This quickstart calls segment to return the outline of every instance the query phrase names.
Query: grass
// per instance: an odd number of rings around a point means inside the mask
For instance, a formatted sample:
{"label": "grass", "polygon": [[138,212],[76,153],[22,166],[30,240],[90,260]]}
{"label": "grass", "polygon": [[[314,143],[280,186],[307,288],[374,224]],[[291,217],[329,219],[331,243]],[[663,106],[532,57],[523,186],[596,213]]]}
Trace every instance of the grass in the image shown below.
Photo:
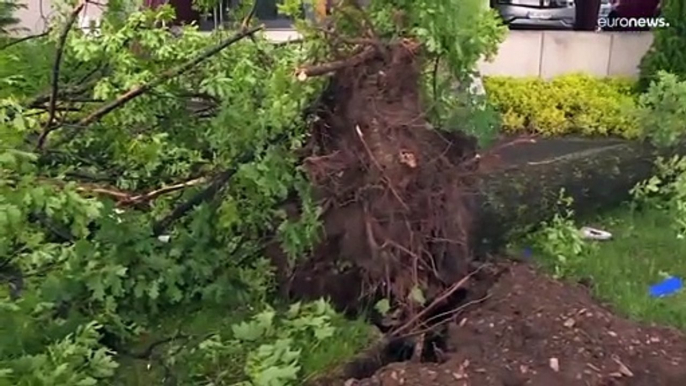
{"label": "grass", "polygon": [[656,209],[638,211],[622,208],[601,217],[594,225],[612,233],[614,239],[604,242],[595,242],[593,247],[562,263],[556,258],[542,257],[539,262],[549,269],[555,268],[563,277],[573,280],[590,280],[595,296],[602,301],[608,302],[618,311],[635,320],[672,326],[686,331],[686,294],[682,291],[674,295],[661,298],[649,297],[649,286],[659,282],[669,275],[686,278],[686,239],[679,239],[673,227],[673,218],[666,213]]}

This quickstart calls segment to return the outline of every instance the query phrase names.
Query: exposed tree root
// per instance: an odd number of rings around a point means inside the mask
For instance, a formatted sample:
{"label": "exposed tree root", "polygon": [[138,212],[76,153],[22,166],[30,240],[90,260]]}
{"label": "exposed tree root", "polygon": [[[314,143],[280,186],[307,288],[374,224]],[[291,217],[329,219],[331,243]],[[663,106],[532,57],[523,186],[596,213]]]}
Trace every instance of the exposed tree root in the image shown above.
{"label": "exposed tree root", "polygon": [[469,273],[471,245],[469,238],[472,226],[471,179],[468,168],[475,168],[474,162],[463,162],[475,158],[475,141],[459,135],[449,137],[433,129],[427,122],[420,101],[418,55],[422,47],[414,41],[404,40],[384,46],[382,50],[369,46],[350,59],[305,69],[301,72],[309,76],[333,72],[333,76],[319,110],[312,137],[313,154],[305,160],[305,167],[316,190],[317,197],[327,208],[323,216],[325,237],[308,262],[296,268],[291,278],[291,294],[300,297],[330,296],[340,308],[352,307],[363,297],[369,299],[381,296],[391,299],[396,308],[402,310],[400,320],[411,320],[427,300],[432,300]]}

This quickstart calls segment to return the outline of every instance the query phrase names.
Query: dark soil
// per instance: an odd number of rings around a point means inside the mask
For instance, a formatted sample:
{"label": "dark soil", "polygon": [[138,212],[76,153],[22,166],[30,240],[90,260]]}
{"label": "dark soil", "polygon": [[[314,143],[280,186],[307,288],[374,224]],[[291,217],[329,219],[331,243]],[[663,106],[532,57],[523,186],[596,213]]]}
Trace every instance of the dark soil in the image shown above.
{"label": "dark soil", "polygon": [[644,326],[616,316],[611,311],[595,303],[585,287],[561,283],[536,273],[528,265],[516,264],[509,267],[492,288],[488,300],[458,316],[455,322],[449,326],[448,346],[442,363],[394,363],[380,370],[371,378],[360,381],[348,380],[347,386],[415,386],[445,385],[468,386],[600,386],[618,385],[633,386],[686,386],[686,339],[682,334],[670,329]]}

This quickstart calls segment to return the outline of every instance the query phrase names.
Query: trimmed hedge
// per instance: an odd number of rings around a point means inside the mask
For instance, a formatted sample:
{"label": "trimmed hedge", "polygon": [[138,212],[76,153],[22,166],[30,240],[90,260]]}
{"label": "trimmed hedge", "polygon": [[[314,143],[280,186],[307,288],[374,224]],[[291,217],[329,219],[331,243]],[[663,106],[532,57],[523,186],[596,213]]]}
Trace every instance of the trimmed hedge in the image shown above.
{"label": "trimmed hedge", "polygon": [[510,133],[527,133],[549,136],[571,134],[579,134],[593,136],[618,136],[628,138],[637,138],[640,133],[634,112],[636,107],[637,94],[634,81],[621,78],[597,78],[586,75],[577,74],[561,76],[549,81],[535,78],[488,77],[484,80],[487,96],[492,105],[500,112],[503,130]]}

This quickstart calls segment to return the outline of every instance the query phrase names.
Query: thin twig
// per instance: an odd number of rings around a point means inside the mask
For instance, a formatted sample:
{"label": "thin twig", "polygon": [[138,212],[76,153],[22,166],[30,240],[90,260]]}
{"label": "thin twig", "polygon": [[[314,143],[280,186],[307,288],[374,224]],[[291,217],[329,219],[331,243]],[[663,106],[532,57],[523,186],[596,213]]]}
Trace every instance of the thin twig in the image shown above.
{"label": "thin twig", "polygon": [[15,45],[17,45],[30,40],[37,39],[44,37],[48,35],[50,31],[49,30],[47,31],[39,34],[26,36],[12,41],[1,46],[0,47],[0,51],[7,49]]}
{"label": "thin twig", "polygon": [[172,212],[158,221],[153,226],[153,232],[156,237],[162,234],[178,219],[182,217],[191,210],[202,203],[211,200],[228,182],[236,171],[238,168],[232,168],[225,171],[216,176],[208,187],[180,205],[175,208]]}
{"label": "thin twig", "polygon": [[263,29],[265,26],[259,26],[239,33],[217,45],[206,50],[187,62],[163,72],[158,78],[150,82],[135,87],[126,92],[113,101],[104,105],[79,121],[76,128],[62,141],[57,144],[60,145],[69,142],[85,128],[90,125],[100,120],[105,116],[114,110],[126,104],[135,98],[167,81],[188,71],[207,59],[246,37],[254,34]]}
{"label": "thin twig", "polygon": [[134,195],[130,193],[120,191],[115,189],[98,187],[83,187],[77,188],[77,191],[110,196],[116,200],[119,206],[135,205],[151,201],[163,195],[177,191],[186,188],[199,185],[206,182],[206,178],[202,177],[184,182],[168,186],[147,192],[148,193]]}
{"label": "thin twig", "polygon": [[494,147],[490,149],[485,153],[481,154],[477,154],[472,158],[465,161],[460,165],[464,166],[468,166],[474,163],[488,158],[494,155],[498,155],[498,152],[506,148],[525,143],[532,144],[538,142],[533,138],[518,138],[513,140]]}
{"label": "thin twig", "polygon": [[[489,299],[492,295],[488,294],[480,298],[470,301],[459,306],[451,310],[434,316],[430,318],[424,323],[427,327],[422,329],[404,334],[397,338],[407,338],[418,335],[424,334],[436,329],[438,327],[449,322],[456,316],[461,312],[470,307],[474,305],[482,303]],[[429,325],[428,322],[437,319],[444,317],[450,315],[450,317],[442,321],[432,325]]]}
{"label": "thin twig", "polygon": [[437,55],[434,61],[434,63],[432,71],[432,89],[434,101],[438,100],[438,74],[441,56]]}
{"label": "thin twig", "polygon": [[358,125],[355,128],[357,134],[367,153],[371,160],[383,176],[387,183],[387,185],[391,192],[398,201],[403,207],[406,211],[410,210],[408,205],[404,201],[400,195],[393,186],[391,181],[386,174],[384,170],[374,156],[371,150],[367,144],[365,140],[362,132]]}
{"label": "thin twig", "polygon": [[37,147],[39,150],[43,148],[48,135],[54,128],[53,124],[55,117],[57,100],[59,89],[59,81],[60,69],[65,46],[68,35],[79,15],[85,6],[86,2],[82,1],[71,12],[58,38],[56,49],[56,56],[52,71],[52,89],[49,102],[48,112],[49,116],[44,129],[38,139]]}
{"label": "thin twig", "polygon": [[343,60],[334,61],[317,65],[302,67],[297,72],[298,77],[307,77],[320,76],[346,68],[358,65],[374,57],[379,52],[370,46],[359,54]]}
{"label": "thin twig", "polygon": [[[269,67],[273,66],[274,62],[270,56],[265,52],[260,47],[257,40],[254,35],[250,35],[249,37],[252,42],[256,45],[257,51],[259,58],[263,65]],[[258,2],[261,0],[254,0],[251,10],[241,23],[240,31],[245,31],[249,28],[250,24],[256,13],[258,6]]]}
{"label": "thin twig", "polygon": [[[151,201],[163,195],[202,184],[208,181],[205,177],[201,177],[156,189],[145,193],[137,194],[120,190],[113,187],[102,186],[94,184],[83,184],[77,187],[76,191],[82,194],[86,194],[107,196],[115,200],[120,207],[125,206],[137,205]],[[52,179],[40,179],[40,181],[49,185],[64,186],[66,181]]]}
{"label": "thin twig", "polygon": [[[242,21],[240,30],[241,32],[246,31],[247,31],[250,24],[253,18],[256,13],[258,2],[260,0],[254,0],[250,11],[243,21]],[[254,40],[254,38],[251,34],[250,38]]]}
{"label": "thin twig", "polygon": [[439,304],[465,285],[473,276],[481,270],[484,266],[483,265],[470,273],[462,279],[454,284],[445,291],[442,295],[438,297],[430,304],[404,324],[390,333],[389,336],[398,336],[410,328],[419,320]]}

